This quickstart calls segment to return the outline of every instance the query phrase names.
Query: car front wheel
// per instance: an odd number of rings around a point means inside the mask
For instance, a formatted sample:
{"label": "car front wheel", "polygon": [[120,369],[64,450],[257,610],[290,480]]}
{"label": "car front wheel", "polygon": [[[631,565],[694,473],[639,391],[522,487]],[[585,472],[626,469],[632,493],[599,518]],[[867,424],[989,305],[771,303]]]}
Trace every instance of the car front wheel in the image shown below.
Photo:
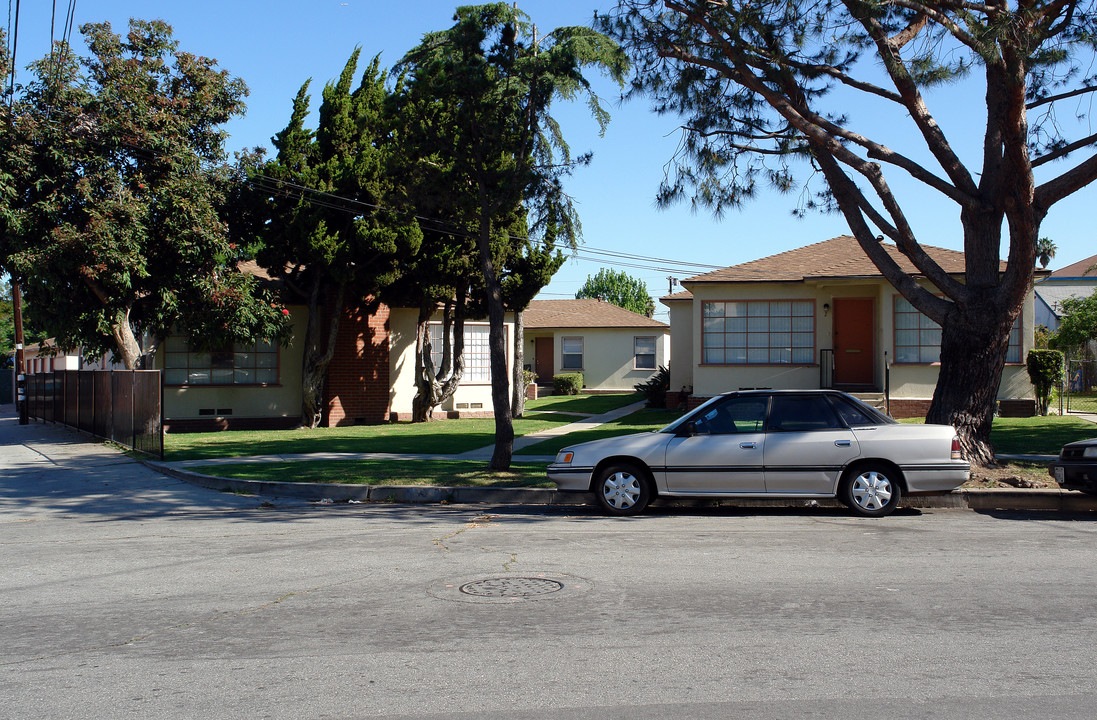
{"label": "car front wheel", "polygon": [[898,505],[901,495],[901,489],[893,470],[878,464],[870,464],[856,467],[846,472],[839,491],[839,499],[857,514],[868,517],[880,517],[890,514]]}
{"label": "car front wheel", "polygon": [[628,464],[613,464],[600,471],[594,485],[594,491],[599,505],[609,514],[622,516],[638,514],[647,506],[651,498],[651,485],[645,473],[635,466]]}

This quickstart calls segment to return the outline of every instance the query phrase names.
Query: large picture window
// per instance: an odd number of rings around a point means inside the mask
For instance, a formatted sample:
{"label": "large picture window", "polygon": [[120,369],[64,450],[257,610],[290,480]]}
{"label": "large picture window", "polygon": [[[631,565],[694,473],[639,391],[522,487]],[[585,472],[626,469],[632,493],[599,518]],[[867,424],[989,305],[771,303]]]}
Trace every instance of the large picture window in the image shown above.
{"label": "large picture window", "polygon": [[703,319],[702,346],[704,364],[811,364],[814,360],[815,327],[814,322],[814,301],[810,300],[706,302],[702,305]]}
{"label": "large picture window", "polygon": [[[940,351],[942,332],[940,326],[916,309],[907,299],[896,295],[894,303],[895,341],[895,363],[930,364],[940,362]],[[1006,363],[1021,363],[1021,339],[1020,318],[1018,318],[1010,332]]]}
{"label": "large picture window", "polygon": [[[490,383],[489,327],[485,325],[466,325],[464,327],[464,372],[461,381],[471,383]],[[430,328],[431,358],[436,368],[442,362],[443,348],[442,339],[443,327],[441,323],[431,323]]]}
{"label": "large picture window", "polygon": [[183,336],[169,335],[165,341],[164,385],[188,386],[201,385],[258,385],[277,384],[279,376],[278,361],[278,347],[274,342],[262,341],[246,345],[236,344],[209,351],[194,351]]}

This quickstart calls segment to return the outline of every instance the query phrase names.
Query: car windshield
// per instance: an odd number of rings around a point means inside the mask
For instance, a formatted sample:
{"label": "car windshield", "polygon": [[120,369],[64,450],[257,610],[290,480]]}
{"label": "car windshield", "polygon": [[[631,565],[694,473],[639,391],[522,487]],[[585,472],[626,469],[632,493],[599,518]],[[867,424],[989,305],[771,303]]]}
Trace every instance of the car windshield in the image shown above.
{"label": "car windshield", "polygon": [[702,415],[708,412],[713,405],[723,400],[724,396],[720,395],[709,399],[692,411],[685,414],[658,431],[664,433],[674,433],[681,425]]}

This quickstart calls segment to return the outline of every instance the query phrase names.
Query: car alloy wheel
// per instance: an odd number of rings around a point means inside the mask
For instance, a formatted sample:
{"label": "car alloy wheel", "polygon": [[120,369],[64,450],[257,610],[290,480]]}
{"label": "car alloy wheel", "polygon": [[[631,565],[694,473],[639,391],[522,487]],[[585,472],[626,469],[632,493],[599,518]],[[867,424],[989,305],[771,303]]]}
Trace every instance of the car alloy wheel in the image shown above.
{"label": "car alloy wheel", "polygon": [[599,504],[606,512],[616,515],[632,515],[641,512],[648,504],[651,494],[649,481],[641,470],[627,464],[610,466],[599,472],[594,489]]}
{"label": "car alloy wheel", "polygon": [[863,516],[878,517],[891,513],[897,506],[901,496],[901,490],[897,482],[892,480],[892,472],[878,465],[864,465],[847,472],[847,477],[844,479],[840,499],[855,512]]}

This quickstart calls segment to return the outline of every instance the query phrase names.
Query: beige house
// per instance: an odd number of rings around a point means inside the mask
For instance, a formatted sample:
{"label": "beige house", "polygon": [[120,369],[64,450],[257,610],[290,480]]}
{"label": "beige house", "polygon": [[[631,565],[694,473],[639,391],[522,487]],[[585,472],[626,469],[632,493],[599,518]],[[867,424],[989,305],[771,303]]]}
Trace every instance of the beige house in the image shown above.
{"label": "beige house", "polygon": [[[299,423],[302,403],[301,374],[307,307],[288,306],[293,330],[288,347],[267,342],[239,345],[214,352],[192,350],[182,336],[168,336],[155,356],[155,369],[163,369],[165,422],[169,430],[180,431],[247,428],[252,429],[292,427]],[[325,422],[328,426],[379,423],[411,419],[415,385],[415,339],[417,310],[372,303],[360,308],[347,308],[341,322],[334,355],[328,373],[325,396]],[[465,321],[465,373],[455,394],[435,411],[437,417],[464,417],[491,416],[492,409],[486,321]],[[431,325],[437,362],[442,352],[441,316]],[[513,339],[513,322],[506,322],[508,348]],[[508,356],[508,379],[513,359]]]}
{"label": "beige house", "polygon": [[[841,237],[683,280],[684,291],[660,299],[670,309],[671,351],[676,361],[671,367],[671,389],[692,388],[692,403],[725,391],[746,388],[811,388],[830,387],[887,397],[892,415],[899,417],[925,415],[937,381],[940,350],[940,329],[900,295],[870,261],[852,236]],[[1033,343],[1034,299],[1031,291],[1013,331],[998,396],[1002,415],[1033,415],[1034,394],[1023,362]],[[926,246],[926,250],[948,273],[963,274],[963,253]],[[884,245],[904,270],[916,275],[913,265],[892,246]]]}
{"label": "beige house", "polygon": [[524,313],[525,365],[535,373],[540,384],[550,384],[553,376],[560,373],[582,372],[586,389],[596,391],[632,391],[635,385],[648,379],[661,367],[670,363],[670,327],[666,324],[597,299],[570,299],[566,300],[534,300]]}

